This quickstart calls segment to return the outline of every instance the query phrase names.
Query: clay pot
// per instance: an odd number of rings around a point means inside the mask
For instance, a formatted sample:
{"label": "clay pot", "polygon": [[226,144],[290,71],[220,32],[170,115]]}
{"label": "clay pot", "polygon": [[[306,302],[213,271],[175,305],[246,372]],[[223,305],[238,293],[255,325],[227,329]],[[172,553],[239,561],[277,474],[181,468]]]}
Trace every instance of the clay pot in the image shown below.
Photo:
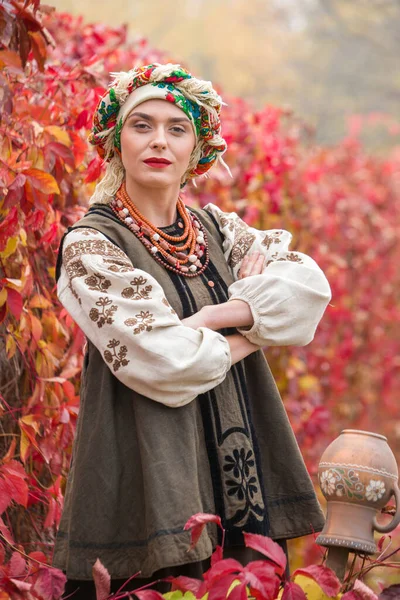
{"label": "clay pot", "polygon": [[[376,545],[374,539],[374,531],[385,533],[392,531],[400,522],[400,493],[398,485],[398,470],[395,458],[388,444],[385,436],[368,432],[348,429],[343,431],[328,447],[322,456],[318,472],[319,484],[327,502],[327,520],[323,530],[316,540],[318,544],[325,546],[338,546],[365,553],[372,554],[376,552]],[[396,503],[396,514],[388,525],[378,523],[376,516],[394,494]]]}

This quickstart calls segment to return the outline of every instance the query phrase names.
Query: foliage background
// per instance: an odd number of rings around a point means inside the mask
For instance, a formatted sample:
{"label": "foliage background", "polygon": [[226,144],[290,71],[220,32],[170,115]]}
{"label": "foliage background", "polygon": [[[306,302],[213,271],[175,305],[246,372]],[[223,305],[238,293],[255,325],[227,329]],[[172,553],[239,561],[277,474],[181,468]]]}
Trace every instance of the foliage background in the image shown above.
{"label": "foliage background", "polygon": [[[140,37],[130,38],[126,26],[90,25],[68,13],[55,13],[43,6],[43,14],[36,13],[37,1],[26,8],[7,0],[0,8],[1,121],[0,164],[0,406],[1,420],[0,443],[0,533],[3,541],[26,552],[39,552],[42,563],[49,560],[61,510],[77,414],[83,337],[56,299],[54,269],[59,240],[66,227],[82,216],[94,186],[103,169],[100,161],[86,143],[92,112],[111,71],[130,68],[133,64],[177,59]],[[220,170],[185,192],[186,202],[203,205],[212,200],[226,210],[235,210],[250,224],[263,228],[286,228],[294,233],[293,247],[312,255],[326,272],[334,296],[312,344],[304,348],[274,348],[266,351],[311,475],[315,475],[322,449],[344,428],[354,427],[384,433],[397,456],[400,448],[400,419],[398,393],[400,379],[399,298],[400,226],[400,151],[394,114],[353,115],[341,140],[329,146],[318,142],[306,121],[286,107],[259,101],[259,107],[221,88],[228,105],[223,114],[223,132],[229,146],[226,159],[232,170],[233,180]],[[311,541],[298,543],[293,562],[304,563],[320,556]],[[376,127],[385,132],[385,144],[377,154],[367,150],[363,142]],[[247,65],[257,64],[260,69],[272,68],[273,59],[252,57],[239,70],[244,76]]]}

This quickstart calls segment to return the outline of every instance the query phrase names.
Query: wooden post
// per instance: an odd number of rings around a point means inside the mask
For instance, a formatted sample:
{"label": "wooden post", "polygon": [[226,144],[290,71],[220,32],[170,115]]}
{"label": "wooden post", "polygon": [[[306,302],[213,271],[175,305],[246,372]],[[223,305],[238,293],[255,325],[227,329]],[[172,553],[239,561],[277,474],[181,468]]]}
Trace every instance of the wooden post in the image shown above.
{"label": "wooden post", "polygon": [[329,547],[327,555],[326,566],[333,570],[336,574],[340,581],[343,581],[344,579],[349,552],[349,549],[344,547],[335,547],[331,546],[333,547]]}

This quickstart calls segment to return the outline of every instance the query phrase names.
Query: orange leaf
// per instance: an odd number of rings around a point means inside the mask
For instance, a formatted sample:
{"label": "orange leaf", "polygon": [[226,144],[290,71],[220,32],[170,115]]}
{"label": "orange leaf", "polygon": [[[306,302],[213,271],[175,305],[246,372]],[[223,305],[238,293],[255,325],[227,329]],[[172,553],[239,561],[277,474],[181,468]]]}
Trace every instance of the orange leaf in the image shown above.
{"label": "orange leaf", "polygon": [[48,308],[52,305],[51,304],[43,295],[35,294],[31,299],[29,303],[29,307],[32,308],[39,308],[44,309]]}
{"label": "orange leaf", "polygon": [[44,70],[44,66],[47,55],[46,44],[44,38],[40,32],[33,32],[29,31],[28,34],[31,39],[32,49],[33,54],[36,61],[38,65],[40,71],[43,72]]}
{"label": "orange leaf", "polygon": [[21,70],[22,68],[21,60],[19,56],[16,52],[9,50],[4,50],[0,52],[0,67],[13,67]]}
{"label": "orange leaf", "polygon": [[33,339],[37,342],[41,339],[43,333],[43,329],[41,324],[38,318],[32,314],[30,314],[31,323],[32,331],[32,335]]}
{"label": "orange leaf", "polygon": [[60,194],[60,191],[57,182],[53,176],[45,172],[35,168],[29,168],[24,171],[24,175],[28,177],[33,187],[46,194]]}

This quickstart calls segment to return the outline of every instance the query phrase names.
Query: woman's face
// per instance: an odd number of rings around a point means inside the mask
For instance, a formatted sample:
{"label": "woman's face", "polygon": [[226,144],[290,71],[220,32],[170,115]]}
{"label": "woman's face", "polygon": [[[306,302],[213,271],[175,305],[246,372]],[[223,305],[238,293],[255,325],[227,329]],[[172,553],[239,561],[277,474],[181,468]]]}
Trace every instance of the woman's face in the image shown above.
{"label": "woman's face", "polygon": [[[183,174],[186,172],[191,154],[196,142],[194,131],[190,121],[183,111],[171,102],[160,99],[153,99],[144,102],[133,109],[127,118],[121,132],[121,157],[126,173],[126,178],[139,185],[155,187],[168,187],[172,185],[179,185]],[[156,159],[152,163],[151,159]]]}

